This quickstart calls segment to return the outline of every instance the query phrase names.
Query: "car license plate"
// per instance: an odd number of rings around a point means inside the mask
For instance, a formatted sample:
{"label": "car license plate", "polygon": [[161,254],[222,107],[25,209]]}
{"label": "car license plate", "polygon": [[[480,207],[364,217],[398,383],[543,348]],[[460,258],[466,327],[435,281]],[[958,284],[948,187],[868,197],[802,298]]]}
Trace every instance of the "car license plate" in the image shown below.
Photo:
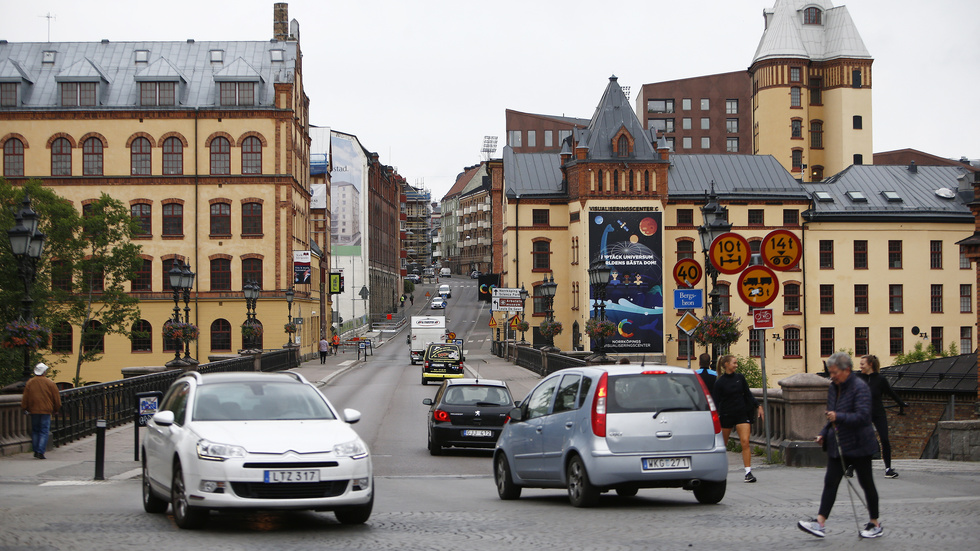
{"label": "car license plate", "polygon": [[316,482],[320,481],[320,470],[266,470],[264,473],[264,483],[293,483]]}
{"label": "car license plate", "polygon": [[490,437],[494,434],[489,430],[463,430],[463,436],[476,437]]}
{"label": "car license plate", "polygon": [[680,469],[690,469],[690,457],[685,456],[683,457],[646,458],[645,457],[642,461],[643,470],[657,470]]}

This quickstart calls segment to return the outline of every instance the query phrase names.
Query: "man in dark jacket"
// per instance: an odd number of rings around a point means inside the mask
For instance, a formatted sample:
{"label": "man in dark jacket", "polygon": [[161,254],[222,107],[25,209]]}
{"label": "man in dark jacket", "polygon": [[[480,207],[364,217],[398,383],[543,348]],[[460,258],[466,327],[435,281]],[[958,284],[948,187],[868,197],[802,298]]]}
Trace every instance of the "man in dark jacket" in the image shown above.
{"label": "man in dark jacket", "polygon": [[878,520],[879,510],[878,496],[872,476],[872,455],[878,450],[871,421],[871,395],[867,383],[852,374],[852,360],[848,354],[839,352],[830,356],[826,362],[832,384],[828,391],[827,409],[825,413],[827,423],[816,439],[827,451],[828,459],[819,511],[817,518],[797,522],[800,529],[818,537],[824,537],[824,526],[836,498],[837,491],[845,470],[845,465],[854,465],[858,480],[865,494],[870,520],[860,534],[864,539],[882,536],[882,530]]}
{"label": "man in dark jacket", "polygon": [[49,437],[51,415],[57,413],[61,407],[60,393],[55,383],[50,379],[46,377],[47,365],[39,362],[34,369],[34,377],[27,381],[22,397],[21,408],[30,414],[32,429],[32,443],[35,459],[46,459],[45,455],[46,447]]}

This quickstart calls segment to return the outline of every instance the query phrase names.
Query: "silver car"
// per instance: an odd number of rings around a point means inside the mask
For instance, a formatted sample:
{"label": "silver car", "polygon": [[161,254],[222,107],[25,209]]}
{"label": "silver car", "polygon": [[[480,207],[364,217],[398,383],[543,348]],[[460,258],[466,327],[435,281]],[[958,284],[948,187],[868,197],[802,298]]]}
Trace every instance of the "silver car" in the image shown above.
{"label": "silver car", "polygon": [[620,496],[635,496],[640,488],[665,488],[678,487],[693,491],[700,503],[719,503],[725,495],[728,464],[718,414],[711,398],[700,378],[690,370],[676,367],[631,365],[607,365],[565,369],[551,374],[537,385],[517,408],[512,410],[494,451],[493,468],[496,486],[501,499],[518,499],[523,487],[566,488],[572,505],[578,507],[593,506],[602,492],[614,489]]}

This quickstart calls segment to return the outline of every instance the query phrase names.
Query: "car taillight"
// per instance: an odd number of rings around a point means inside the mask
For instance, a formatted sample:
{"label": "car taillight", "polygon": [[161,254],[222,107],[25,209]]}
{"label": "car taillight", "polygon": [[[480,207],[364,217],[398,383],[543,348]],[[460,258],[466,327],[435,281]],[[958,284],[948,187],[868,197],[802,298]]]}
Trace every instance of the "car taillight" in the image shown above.
{"label": "car taillight", "polygon": [[719,434],[721,431],[720,418],[710,392],[701,377],[695,374],[707,399],[711,413],[714,427],[715,434]]}
{"label": "car taillight", "polygon": [[428,369],[430,366],[430,362],[428,361],[423,361],[423,369]]}
{"label": "car taillight", "polygon": [[433,417],[435,421],[440,422],[447,422],[450,420],[449,415],[446,411],[440,410],[438,409],[433,412]]}
{"label": "car taillight", "polygon": [[600,377],[596,390],[593,402],[591,418],[592,429],[595,436],[606,437],[606,411],[607,389],[607,374],[603,373]]}

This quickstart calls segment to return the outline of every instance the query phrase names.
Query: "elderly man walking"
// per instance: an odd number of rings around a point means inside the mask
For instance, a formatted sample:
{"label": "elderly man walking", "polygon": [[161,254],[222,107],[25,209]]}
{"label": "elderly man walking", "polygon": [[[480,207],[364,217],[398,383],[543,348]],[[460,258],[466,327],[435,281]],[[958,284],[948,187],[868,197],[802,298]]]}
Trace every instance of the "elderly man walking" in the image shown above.
{"label": "elderly man walking", "polygon": [[22,398],[21,407],[31,416],[32,436],[32,443],[35,459],[46,459],[45,454],[47,443],[49,438],[51,415],[57,413],[61,407],[60,393],[55,383],[45,375],[49,367],[43,363],[38,363],[34,370],[34,376],[26,384]]}

